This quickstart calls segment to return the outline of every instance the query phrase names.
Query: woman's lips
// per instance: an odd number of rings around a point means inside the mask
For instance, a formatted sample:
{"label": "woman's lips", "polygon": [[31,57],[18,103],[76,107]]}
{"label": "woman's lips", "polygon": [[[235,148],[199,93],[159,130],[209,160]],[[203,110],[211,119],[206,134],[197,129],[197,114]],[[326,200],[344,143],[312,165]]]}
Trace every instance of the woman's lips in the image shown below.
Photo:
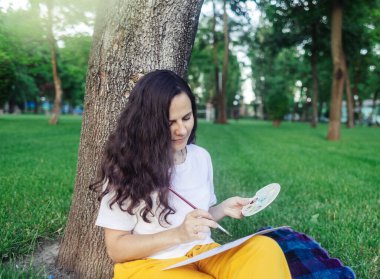
{"label": "woman's lips", "polygon": [[182,143],[185,139],[186,138],[183,138],[179,139],[175,139],[171,141],[174,141],[176,143]]}

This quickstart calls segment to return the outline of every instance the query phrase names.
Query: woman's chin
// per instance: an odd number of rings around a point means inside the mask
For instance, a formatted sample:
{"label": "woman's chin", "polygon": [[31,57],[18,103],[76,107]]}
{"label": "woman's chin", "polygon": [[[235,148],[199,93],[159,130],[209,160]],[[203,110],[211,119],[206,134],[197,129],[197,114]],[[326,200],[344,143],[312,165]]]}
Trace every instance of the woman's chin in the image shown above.
{"label": "woman's chin", "polygon": [[184,141],[180,143],[179,142],[175,142],[172,144],[174,151],[179,151],[183,150],[186,146],[186,142]]}

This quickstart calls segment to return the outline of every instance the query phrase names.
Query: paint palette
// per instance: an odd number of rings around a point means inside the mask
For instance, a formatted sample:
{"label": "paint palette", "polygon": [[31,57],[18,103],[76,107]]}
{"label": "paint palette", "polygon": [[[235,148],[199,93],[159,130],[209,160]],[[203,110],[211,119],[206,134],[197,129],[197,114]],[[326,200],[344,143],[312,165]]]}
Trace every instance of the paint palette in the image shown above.
{"label": "paint palette", "polygon": [[258,191],[256,193],[254,197],[252,198],[250,203],[242,208],[242,212],[243,216],[250,216],[255,214],[267,207],[267,206],[273,202],[279,193],[281,188],[279,184],[276,183],[272,183],[262,188]]}

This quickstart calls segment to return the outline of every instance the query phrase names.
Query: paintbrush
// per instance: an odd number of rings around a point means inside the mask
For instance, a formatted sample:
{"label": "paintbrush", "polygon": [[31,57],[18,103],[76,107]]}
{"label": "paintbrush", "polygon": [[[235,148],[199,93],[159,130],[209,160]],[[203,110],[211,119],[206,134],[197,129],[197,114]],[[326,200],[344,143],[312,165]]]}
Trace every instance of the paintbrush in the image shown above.
{"label": "paintbrush", "polygon": [[[187,204],[194,209],[197,209],[197,207],[195,206],[179,194],[176,191],[169,187],[169,190],[183,201]],[[232,236],[228,231],[221,226],[222,225],[217,224],[218,226],[217,228],[219,229],[230,236]]]}

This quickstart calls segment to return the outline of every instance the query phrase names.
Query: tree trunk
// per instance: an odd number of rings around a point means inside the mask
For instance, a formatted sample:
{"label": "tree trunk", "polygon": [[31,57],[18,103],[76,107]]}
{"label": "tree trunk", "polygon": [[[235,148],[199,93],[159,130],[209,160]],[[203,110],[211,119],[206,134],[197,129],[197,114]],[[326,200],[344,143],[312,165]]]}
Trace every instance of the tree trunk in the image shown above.
{"label": "tree trunk", "polygon": [[358,119],[359,125],[362,125],[364,121],[363,116],[362,110],[363,106],[363,102],[361,98],[359,96],[358,101],[358,111],[359,111],[358,115]]}
{"label": "tree trunk", "polygon": [[373,96],[372,105],[372,112],[375,117],[376,104],[378,95],[378,91],[376,91]]}
{"label": "tree trunk", "polygon": [[313,23],[312,26],[312,33],[311,31],[312,37],[311,62],[312,74],[313,84],[312,105],[312,114],[311,125],[314,129],[317,125],[318,121],[318,84],[317,63],[317,49],[316,44],[317,36],[316,23]]}
{"label": "tree trunk", "polygon": [[308,120],[308,115],[309,103],[305,100],[304,104],[303,102],[302,113],[300,121],[303,122],[307,122]]}
{"label": "tree trunk", "polygon": [[351,87],[350,79],[347,64],[346,67],[346,77],[345,81],[346,89],[347,109],[347,120],[346,127],[349,128],[353,128],[354,126],[354,102],[352,94]]}
{"label": "tree trunk", "polygon": [[342,17],[343,11],[342,6],[340,0],[334,0],[332,12],[331,40],[331,47],[333,63],[333,77],[331,93],[330,114],[329,121],[329,125],[327,139],[330,140],[339,140],[340,136],[341,107],[345,76],[344,58],[343,54],[342,41]]}
{"label": "tree trunk", "polygon": [[62,269],[73,274],[73,278],[112,278],[112,264],[106,254],[103,237],[102,230],[94,225],[99,205],[96,199],[97,195],[89,190],[88,186],[96,180],[96,175],[99,168],[103,146],[114,126],[120,112],[124,107],[131,90],[141,74],[157,69],[171,69],[183,77],[186,73],[198,23],[202,0],[176,1],[146,1],[142,0],[128,1],[99,1],[99,4],[87,76],[86,91],[76,179],[72,204],[66,229],[57,260],[57,266]]}
{"label": "tree trunk", "polygon": [[298,102],[294,102],[292,112],[291,122],[295,122],[296,121],[295,117],[296,119],[296,114],[298,106]]}
{"label": "tree trunk", "polygon": [[361,75],[357,68],[361,66],[356,66],[359,64],[356,60],[356,65],[355,65],[351,68],[354,69],[353,74],[353,79],[352,92],[354,103],[354,124],[357,123],[361,124],[360,123],[361,108],[359,104],[359,93],[358,84],[360,83],[361,79]]}
{"label": "tree trunk", "polygon": [[215,94],[213,100],[213,104],[214,104],[216,108],[216,112],[217,118],[216,116],[215,121],[217,124],[219,118],[220,110],[219,105],[220,101],[220,96],[221,92],[220,87],[219,66],[218,55],[218,42],[216,28],[217,14],[215,4],[215,0],[212,1],[213,13],[212,25],[213,43],[213,61],[214,65],[215,85]]}
{"label": "tree trunk", "polygon": [[282,120],[278,119],[274,119],[272,122],[272,126],[276,128],[279,128],[281,124]]}
{"label": "tree trunk", "polygon": [[227,122],[227,115],[226,94],[226,88],[228,71],[229,53],[229,43],[228,18],[226,6],[226,0],[224,0],[223,8],[224,14],[223,12],[224,32],[224,57],[222,75],[222,86],[220,94],[219,102],[219,106],[218,123],[222,124],[226,124]]}
{"label": "tree trunk", "polygon": [[57,50],[56,43],[53,32],[53,22],[52,17],[53,5],[52,1],[47,1],[48,15],[48,39],[51,55],[52,72],[53,76],[55,92],[54,104],[53,106],[52,115],[49,121],[50,124],[56,125],[60,114],[62,97],[63,92],[61,86],[61,80],[59,76],[57,62]]}

